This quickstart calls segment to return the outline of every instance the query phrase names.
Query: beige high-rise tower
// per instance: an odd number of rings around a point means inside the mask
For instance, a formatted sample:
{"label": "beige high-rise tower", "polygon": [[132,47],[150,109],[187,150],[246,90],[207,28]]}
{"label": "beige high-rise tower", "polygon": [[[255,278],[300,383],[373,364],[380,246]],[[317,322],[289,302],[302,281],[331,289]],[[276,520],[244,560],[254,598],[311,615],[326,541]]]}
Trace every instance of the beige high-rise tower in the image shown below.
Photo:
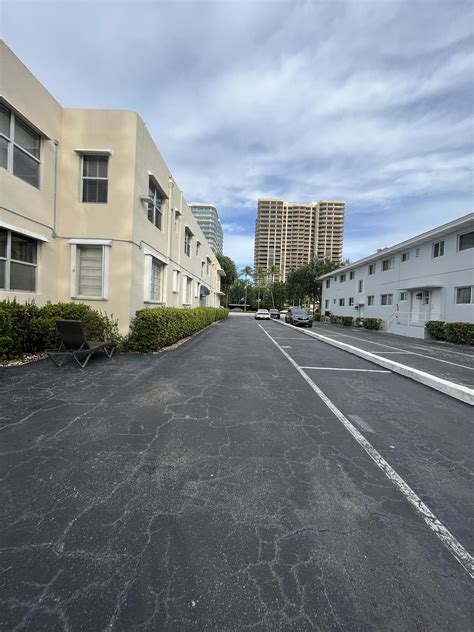
{"label": "beige high-rise tower", "polygon": [[341,261],[342,257],[345,201],[326,200],[318,202],[295,203],[277,199],[259,199],[255,235],[254,265],[257,270],[268,270],[273,268],[272,276],[285,281],[289,272],[306,264],[312,259],[329,259],[335,262]]}

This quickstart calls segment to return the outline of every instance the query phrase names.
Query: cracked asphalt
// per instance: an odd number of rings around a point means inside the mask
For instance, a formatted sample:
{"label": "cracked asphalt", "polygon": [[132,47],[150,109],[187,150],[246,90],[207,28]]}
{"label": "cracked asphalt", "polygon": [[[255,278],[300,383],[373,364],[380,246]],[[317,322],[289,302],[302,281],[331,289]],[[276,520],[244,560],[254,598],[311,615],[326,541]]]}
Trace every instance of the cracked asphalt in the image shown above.
{"label": "cracked asphalt", "polygon": [[150,356],[126,355],[93,359],[83,372],[71,364],[58,369],[48,361],[2,370],[0,378],[0,630],[56,631],[331,630],[473,630],[472,581],[461,565],[266,334],[273,338],[299,366],[313,366],[307,373],[429,507],[466,549],[472,551],[473,503],[472,411],[469,406],[393,373],[370,372],[381,368],[271,321],[260,324],[249,317],[232,317],[211,327],[173,351]]}

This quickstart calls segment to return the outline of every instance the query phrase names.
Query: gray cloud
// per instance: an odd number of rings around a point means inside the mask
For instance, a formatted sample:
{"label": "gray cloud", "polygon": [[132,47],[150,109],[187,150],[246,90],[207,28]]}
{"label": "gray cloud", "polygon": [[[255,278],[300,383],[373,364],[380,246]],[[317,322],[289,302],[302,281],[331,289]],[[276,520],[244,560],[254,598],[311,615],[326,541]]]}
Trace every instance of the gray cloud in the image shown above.
{"label": "gray cloud", "polygon": [[[362,2],[131,2],[4,3],[4,39],[64,106],[132,108],[141,113],[187,198],[217,203],[224,222],[232,226],[227,243],[233,256],[244,251],[250,256],[257,197],[269,195],[298,200],[338,197],[347,201],[346,252],[356,258],[385,243],[387,233],[393,236],[390,243],[470,211],[472,201],[473,75],[473,10],[467,1],[376,1]],[[48,34],[47,45],[37,33]]]}

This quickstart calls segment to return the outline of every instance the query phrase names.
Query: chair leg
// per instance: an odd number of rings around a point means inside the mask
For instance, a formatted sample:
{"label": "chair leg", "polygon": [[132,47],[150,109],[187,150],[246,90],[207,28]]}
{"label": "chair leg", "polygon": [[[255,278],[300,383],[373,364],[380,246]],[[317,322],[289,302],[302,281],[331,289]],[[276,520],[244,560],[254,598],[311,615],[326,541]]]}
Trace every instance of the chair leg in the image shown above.
{"label": "chair leg", "polygon": [[74,355],[73,353],[73,357],[81,369],[84,369],[87,365],[89,360],[92,355],[92,353],[91,353],[87,355],[85,360],[82,364],[81,362],[75,353]]}
{"label": "chair leg", "polygon": [[62,366],[65,361],[67,357],[67,355],[63,355],[63,359],[61,361],[57,361],[53,355],[49,355],[50,358],[57,368],[62,367]]}
{"label": "chair leg", "polygon": [[110,350],[110,351],[105,347],[104,346],[104,350],[107,356],[107,357],[111,358],[114,352],[115,348],[116,347],[112,347]]}

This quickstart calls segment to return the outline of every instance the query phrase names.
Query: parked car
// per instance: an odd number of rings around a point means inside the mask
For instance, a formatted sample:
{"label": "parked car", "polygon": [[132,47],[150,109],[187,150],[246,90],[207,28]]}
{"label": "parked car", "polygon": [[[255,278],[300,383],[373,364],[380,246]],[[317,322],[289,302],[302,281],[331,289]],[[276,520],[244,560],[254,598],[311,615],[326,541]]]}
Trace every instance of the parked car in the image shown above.
{"label": "parked car", "polygon": [[301,308],[290,308],[287,313],[285,317],[285,322],[294,325],[301,325],[303,326],[312,327],[313,323],[312,315],[305,310]]}
{"label": "parked car", "polygon": [[255,314],[255,319],[271,319],[269,310],[265,309],[258,309],[256,313]]}
{"label": "parked car", "polygon": [[269,309],[270,317],[276,319],[280,319],[280,313],[278,309]]}

